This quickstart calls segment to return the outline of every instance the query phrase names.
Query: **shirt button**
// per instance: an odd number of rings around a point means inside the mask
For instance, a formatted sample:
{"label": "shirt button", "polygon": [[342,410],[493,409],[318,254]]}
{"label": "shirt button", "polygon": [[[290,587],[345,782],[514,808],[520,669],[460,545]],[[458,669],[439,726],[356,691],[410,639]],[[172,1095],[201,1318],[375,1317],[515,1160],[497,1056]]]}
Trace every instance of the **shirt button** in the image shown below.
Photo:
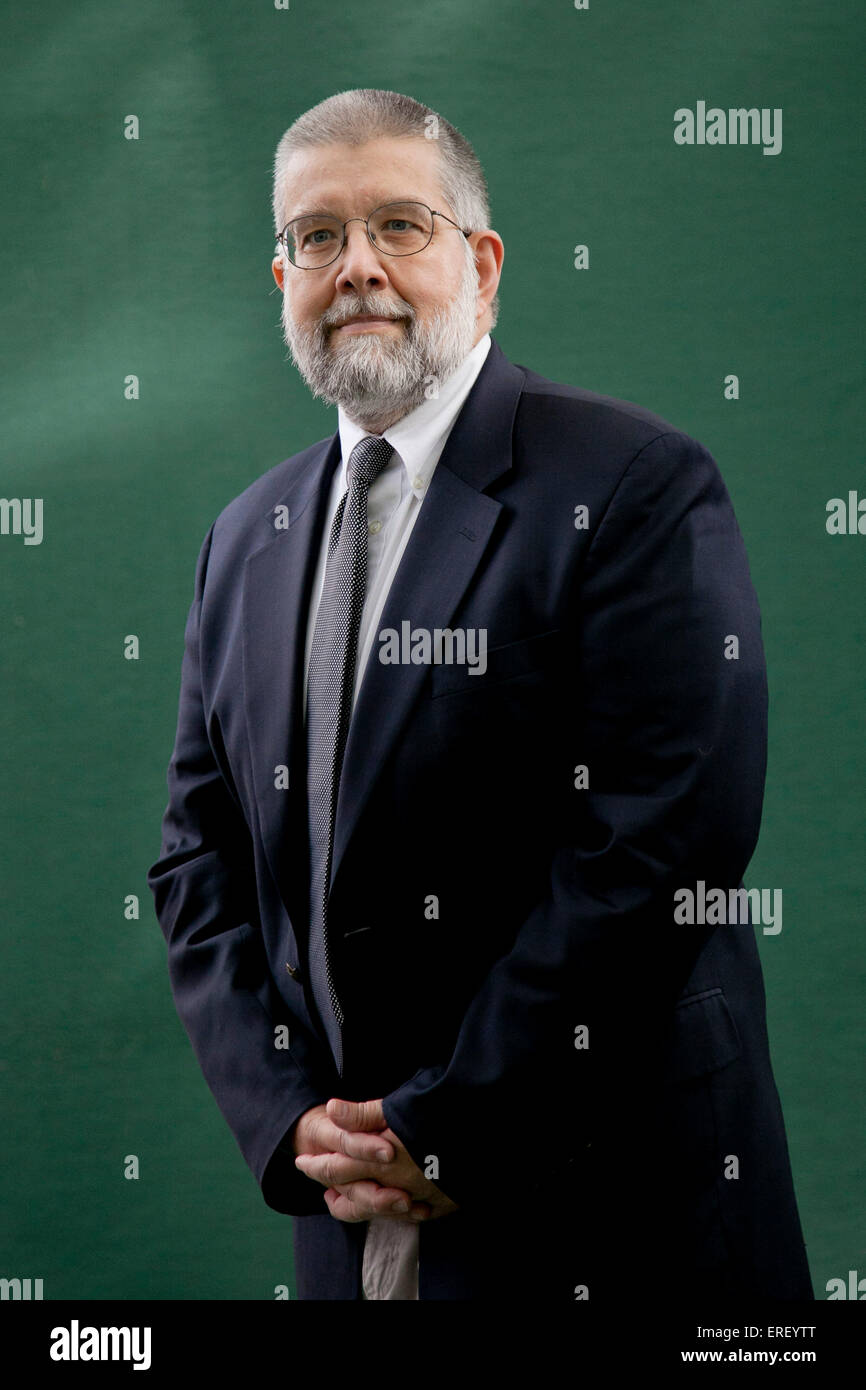
{"label": "shirt button", "polygon": [[377,519],[369,522],[369,530],[372,534],[376,534],[380,530],[382,526],[382,522]]}
{"label": "shirt button", "polygon": [[425,486],[425,479],[419,475],[414,478],[412,483],[413,489],[423,490]]}

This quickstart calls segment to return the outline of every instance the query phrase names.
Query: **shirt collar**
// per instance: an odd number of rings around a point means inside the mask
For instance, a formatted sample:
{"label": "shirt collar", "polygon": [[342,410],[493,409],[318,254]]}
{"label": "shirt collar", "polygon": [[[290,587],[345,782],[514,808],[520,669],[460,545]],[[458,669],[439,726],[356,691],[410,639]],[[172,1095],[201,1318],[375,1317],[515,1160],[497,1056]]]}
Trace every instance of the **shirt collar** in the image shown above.
{"label": "shirt collar", "polygon": [[[449,433],[486,359],[491,343],[490,333],[486,333],[471,350],[460,365],[439,385],[438,396],[423,401],[409,413],[384,431],[383,437],[391,444],[404,465],[410,488],[423,492],[443,449]],[[338,407],[338,424],[341,447],[340,489],[345,490],[347,483],[347,462],[355,445],[369,433],[345,415],[342,407]]]}

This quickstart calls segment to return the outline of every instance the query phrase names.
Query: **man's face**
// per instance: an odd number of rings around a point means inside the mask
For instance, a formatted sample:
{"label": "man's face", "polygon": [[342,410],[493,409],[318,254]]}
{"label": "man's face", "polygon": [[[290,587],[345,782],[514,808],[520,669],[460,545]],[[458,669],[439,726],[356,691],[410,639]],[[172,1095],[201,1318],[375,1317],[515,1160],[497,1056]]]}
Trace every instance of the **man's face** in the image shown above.
{"label": "man's face", "polygon": [[[302,269],[274,258],[274,276],[283,290],[282,320],[285,338],[295,364],[315,395],[341,407],[362,426],[381,432],[383,419],[393,422],[422,402],[431,376],[441,381],[457,368],[488,327],[487,303],[480,297],[473,252],[460,230],[436,216],[431,244],[417,254],[395,258],[380,251],[370,241],[362,221],[352,221],[346,229],[346,243],[338,258],[325,268]],[[364,146],[328,145],[298,151],[289,163],[284,190],[284,222],[306,213],[329,212],[342,219],[367,217],[379,204],[402,199],[420,201],[456,220],[440,189],[438,151],[435,140],[375,139]],[[373,321],[350,323],[361,316],[382,315]]]}

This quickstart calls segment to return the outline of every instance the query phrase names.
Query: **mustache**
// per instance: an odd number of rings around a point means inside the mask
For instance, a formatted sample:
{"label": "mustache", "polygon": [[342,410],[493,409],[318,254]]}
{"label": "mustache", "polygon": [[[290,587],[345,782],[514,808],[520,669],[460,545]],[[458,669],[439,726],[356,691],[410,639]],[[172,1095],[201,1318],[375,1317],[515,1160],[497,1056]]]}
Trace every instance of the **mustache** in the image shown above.
{"label": "mustache", "polygon": [[392,304],[380,305],[368,301],[351,307],[342,304],[338,309],[326,310],[320,319],[320,326],[325,332],[330,328],[342,326],[352,320],[360,317],[371,316],[386,318],[394,321],[405,320],[412,322],[416,316],[410,305],[396,306]]}

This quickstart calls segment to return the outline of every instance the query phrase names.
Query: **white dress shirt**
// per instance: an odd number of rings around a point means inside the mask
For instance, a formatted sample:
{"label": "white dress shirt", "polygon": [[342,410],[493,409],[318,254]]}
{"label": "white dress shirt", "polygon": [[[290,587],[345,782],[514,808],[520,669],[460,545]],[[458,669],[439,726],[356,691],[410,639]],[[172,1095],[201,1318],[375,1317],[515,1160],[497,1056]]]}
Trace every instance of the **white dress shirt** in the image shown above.
{"label": "white dress shirt", "polygon": [[[353,697],[353,708],[387,595],[451,429],[486,358],[492,340],[485,334],[455,371],[439,387],[439,396],[426,400],[382,434],[394,448],[394,454],[368,490],[368,556],[366,596],[360,625]],[[315,621],[324,581],[328,543],[332,522],[341,498],[347,487],[347,466],[353,447],[368,434],[338,407],[338,423],[342,458],[334,475],[313,585],[307,626],[304,679],[305,699]]]}
{"label": "white dress shirt", "polygon": [[[447,438],[488,354],[492,339],[485,333],[456,370],[440,384],[437,397],[426,400],[384,432],[383,437],[393,446],[394,454],[368,490],[368,560],[366,594],[360,623],[353,695],[354,705],[377,632],[381,614],[389,591]],[[418,1299],[418,1225],[376,1217],[368,1223],[364,1250],[362,1284],[365,1299]],[[323,587],[331,525],[347,483],[347,464],[353,448],[368,433],[338,409],[341,462],[334,475],[313,584],[307,626],[304,677],[305,700],[316,616]]]}

